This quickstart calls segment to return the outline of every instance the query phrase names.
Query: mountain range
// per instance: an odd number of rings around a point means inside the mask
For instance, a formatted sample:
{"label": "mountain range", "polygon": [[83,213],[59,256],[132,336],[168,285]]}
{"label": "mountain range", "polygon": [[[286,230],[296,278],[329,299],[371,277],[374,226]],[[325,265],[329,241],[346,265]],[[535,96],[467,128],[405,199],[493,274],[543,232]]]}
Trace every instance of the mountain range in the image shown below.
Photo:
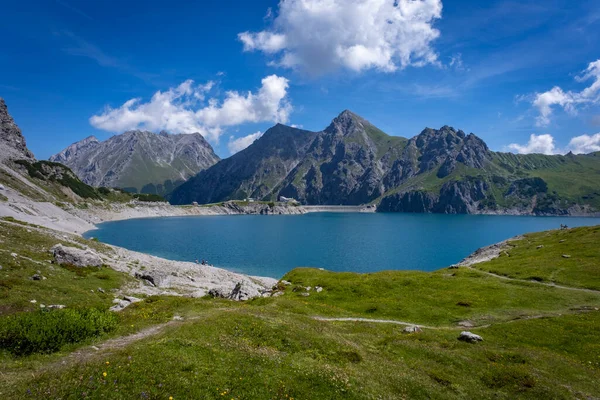
{"label": "mountain range", "polygon": [[270,129],[249,147],[201,172],[174,190],[168,197],[172,204],[212,203],[235,199],[251,198],[272,201],[282,196],[294,198],[304,204],[338,205],[378,204],[378,211],[450,213],[498,213],[548,215],[586,214],[600,210],[600,153],[581,155],[520,155],[491,151],[480,137],[447,126],[437,129],[427,128],[411,139],[388,135],[358,115],[346,110],[333,120],[327,128],[319,132],[312,132],[279,124]]}
{"label": "mountain range", "polygon": [[157,134],[146,131],[133,130],[112,137],[102,142],[92,136],[71,145],[56,155],[50,157],[50,161],[61,163],[69,167],[87,184],[97,187],[119,187],[131,192],[165,195],[187,179],[218,162],[219,158],[210,145],[199,133],[174,135],[163,132]]}

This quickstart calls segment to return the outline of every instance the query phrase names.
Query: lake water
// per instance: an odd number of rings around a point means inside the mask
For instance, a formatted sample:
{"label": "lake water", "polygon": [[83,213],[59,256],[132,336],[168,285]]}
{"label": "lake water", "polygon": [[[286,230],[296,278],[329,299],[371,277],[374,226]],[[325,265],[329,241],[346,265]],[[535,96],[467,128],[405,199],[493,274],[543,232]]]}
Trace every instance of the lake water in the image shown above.
{"label": "lake water", "polygon": [[600,218],[504,216],[414,214],[392,213],[311,213],[303,215],[266,216],[258,215],[174,217],[141,219],[102,223],[98,229],[86,233],[86,237],[95,237],[103,242],[173,260],[190,261],[205,259],[215,266],[247,274],[280,278],[288,271],[299,266],[318,267],[336,271],[371,272],[383,270],[420,270],[429,271],[445,267],[457,262],[477,249],[523,233],[559,228],[562,223],[571,227],[600,224]]}

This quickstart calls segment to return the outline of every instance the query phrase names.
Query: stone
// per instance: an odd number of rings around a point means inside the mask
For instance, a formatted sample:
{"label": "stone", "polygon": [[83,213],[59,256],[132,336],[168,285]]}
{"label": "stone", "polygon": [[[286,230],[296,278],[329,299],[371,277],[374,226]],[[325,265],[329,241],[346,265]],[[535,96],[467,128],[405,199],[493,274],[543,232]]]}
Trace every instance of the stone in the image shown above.
{"label": "stone", "polygon": [[132,304],[137,302],[142,301],[142,300],[132,296],[124,296],[122,300],[117,298],[112,301],[115,305],[110,308],[109,307],[109,311],[117,312],[121,311],[126,308]]}
{"label": "stone", "polygon": [[143,300],[132,296],[124,296],[123,299],[131,303],[134,303],[142,301]]}
{"label": "stone", "polygon": [[571,258],[571,255],[563,254],[562,257],[564,258],[568,258],[566,259]]}
{"label": "stone", "polygon": [[11,253],[11,256],[14,258],[18,257],[18,254],[16,253]]}
{"label": "stone", "polygon": [[149,271],[147,272],[136,272],[135,275],[136,278],[144,280],[150,284],[154,287],[163,287],[166,282],[169,275],[158,271]]}
{"label": "stone", "polygon": [[54,304],[56,305],[51,305],[47,306],[47,308],[52,309],[63,309],[67,307],[64,305],[58,304]]}
{"label": "stone", "polygon": [[323,288],[319,286],[316,286],[315,289],[317,293],[319,293],[323,291]]}
{"label": "stone", "polygon": [[565,239],[563,239],[559,241],[559,243],[563,243],[567,240]]}
{"label": "stone", "polygon": [[309,297],[310,295],[310,293],[304,292],[300,294],[302,295],[301,296],[305,297]]}
{"label": "stone", "polygon": [[291,282],[285,280],[281,280],[280,282],[285,285],[287,286],[291,285]]}
{"label": "stone", "polygon": [[420,333],[422,332],[422,329],[418,326],[414,325],[412,326],[408,326],[404,328],[402,332],[407,334]]}
{"label": "stone", "polygon": [[458,322],[458,326],[470,328],[475,326],[473,322],[468,320],[466,320]]}
{"label": "stone", "polygon": [[47,307],[43,304],[40,304],[40,308],[45,308]]}
{"label": "stone", "polygon": [[543,245],[538,245],[536,248],[536,249],[540,249],[544,247]]}
{"label": "stone", "polygon": [[479,342],[484,340],[481,336],[475,334],[468,331],[464,331],[462,332],[461,332],[458,338],[458,340],[463,341],[470,343],[474,343]]}
{"label": "stone", "polygon": [[279,297],[284,295],[284,292],[276,292],[272,293],[271,297]]}
{"label": "stone", "polygon": [[0,190],[5,190],[5,186],[1,184],[0,185]]}
{"label": "stone", "polygon": [[39,281],[42,280],[42,276],[38,274],[34,274],[30,279],[35,281]]}
{"label": "stone", "polygon": [[72,265],[78,267],[102,267],[103,262],[101,257],[91,249],[82,250],[74,247],[63,246],[62,244],[58,244],[52,247],[51,251],[54,256],[56,262],[60,265]]}
{"label": "stone", "polygon": [[177,315],[176,314],[173,318],[174,321],[182,321],[185,319],[181,316]]}
{"label": "stone", "polygon": [[99,292],[104,294],[105,292],[106,294],[105,290],[99,287],[97,290]]}

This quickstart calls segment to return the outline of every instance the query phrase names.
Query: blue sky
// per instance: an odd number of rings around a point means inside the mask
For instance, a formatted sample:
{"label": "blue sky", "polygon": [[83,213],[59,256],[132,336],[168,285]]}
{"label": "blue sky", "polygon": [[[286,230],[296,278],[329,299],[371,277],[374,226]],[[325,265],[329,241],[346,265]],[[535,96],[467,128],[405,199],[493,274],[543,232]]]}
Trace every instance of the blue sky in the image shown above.
{"label": "blue sky", "polygon": [[195,129],[206,135],[222,158],[245,146],[278,121],[312,130],[324,129],[341,110],[351,109],[392,135],[412,137],[426,127],[450,125],[481,136],[493,150],[549,153],[600,150],[600,67],[600,43],[600,3],[595,0],[492,1],[442,0],[341,0],[169,1],[3,0],[0,57],[0,91],[37,158],[46,158],[72,143],[93,134],[102,140],[133,127],[174,132]]}

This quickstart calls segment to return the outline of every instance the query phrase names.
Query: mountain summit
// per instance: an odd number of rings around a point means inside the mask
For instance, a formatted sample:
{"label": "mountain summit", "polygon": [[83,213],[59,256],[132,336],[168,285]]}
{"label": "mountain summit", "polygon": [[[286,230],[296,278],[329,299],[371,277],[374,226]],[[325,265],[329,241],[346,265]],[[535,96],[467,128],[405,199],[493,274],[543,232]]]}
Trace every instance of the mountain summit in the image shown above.
{"label": "mountain summit", "polygon": [[112,137],[103,142],[92,136],[71,145],[59,153],[51,157],[50,161],[59,162],[68,166],[86,183],[93,186],[121,187],[131,191],[164,195],[182,182],[216,163],[219,159],[208,142],[199,133],[171,135],[165,132],[158,134],[145,131],[133,130]]}
{"label": "mountain summit", "polygon": [[[210,203],[249,197],[271,201],[283,196],[296,199],[304,204],[323,205],[339,205],[377,204],[380,211],[459,213],[562,214],[587,214],[600,209],[600,194],[592,188],[600,187],[600,158],[597,154],[560,156],[520,155],[492,152],[481,138],[446,125],[438,129],[427,128],[411,139],[388,135],[360,116],[345,109],[321,132],[311,132],[277,124],[249,147],[203,171],[173,191],[169,198],[173,204]],[[577,179],[570,179],[573,173],[577,173]]]}

